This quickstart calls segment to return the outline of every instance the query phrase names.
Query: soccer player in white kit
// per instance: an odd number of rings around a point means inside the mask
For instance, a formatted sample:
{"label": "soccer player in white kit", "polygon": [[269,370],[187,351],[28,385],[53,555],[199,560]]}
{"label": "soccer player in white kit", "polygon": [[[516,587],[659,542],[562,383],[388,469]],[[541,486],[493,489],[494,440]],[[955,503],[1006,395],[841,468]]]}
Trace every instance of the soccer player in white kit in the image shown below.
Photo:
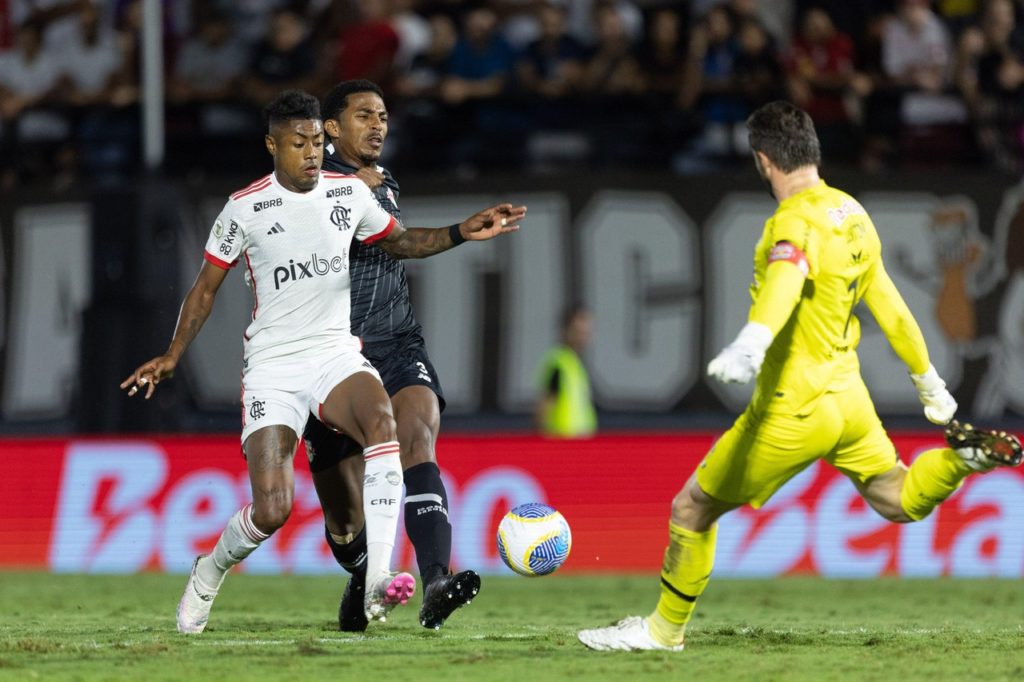
{"label": "soccer player in white kit", "polygon": [[254,502],[234,513],[211,554],[197,556],[176,613],[179,632],[202,633],[224,576],[284,524],[291,510],[294,488],[292,459],[309,412],[363,444],[365,467],[363,498],[368,540],[368,577],[364,606],[368,619],[384,621],[390,609],[409,600],[416,586],[409,573],[391,574],[389,568],[398,519],[403,477],[390,401],[376,370],[360,353],[361,342],[350,333],[348,253],[352,239],[375,244],[400,257],[425,257],[444,250],[463,240],[483,240],[516,230],[527,209],[501,203],[449,228],[404,228],[375,201],[368,187],[357,177],[321,171],[323,135],[317,98],[302,91],[285,91],[266,107],[266,146],[274,161],[274,172],[232,195],[211,230],[199,276],[184,300],[171,343],[165,353],[139,366],[121,385],[132,396],[144,387],[147,400],[161,380],[172,377],[180,358],[209,315],[218,289],[231,268],[242,262],[253,297],[252,321],[245,331],[242,388],[242,449],[247,461]]}

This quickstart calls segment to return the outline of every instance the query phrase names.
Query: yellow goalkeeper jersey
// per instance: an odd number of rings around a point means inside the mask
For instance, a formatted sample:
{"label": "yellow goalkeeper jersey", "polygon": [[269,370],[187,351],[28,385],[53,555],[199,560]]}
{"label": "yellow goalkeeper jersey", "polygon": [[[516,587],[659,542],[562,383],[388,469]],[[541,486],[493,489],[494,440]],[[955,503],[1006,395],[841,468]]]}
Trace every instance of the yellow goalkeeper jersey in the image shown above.
{"label": "yellow goalkeeper jersey", "polygon": [[859,364],[855,350],[860,338],[860,325],[853,308],[864,298],[899,355],[917,372],[927,367],[927,351],[919,328],[883,267],[880,237],[863,207],[851,196],[822,182],[782,201],[773,216],[768,219],[754,254],[754,279],[751,290],[755,308],[771,308],[758,298],[769,265],[779,260],[792,262],[806,274],[800,297],[788,318],[769,321],[769,326],[776,335],[767,353],[758,380],[751,406],[755,412],[783,412],[796,415],[809,414],[824,393],[843,391],[851,380],[859,380]]}

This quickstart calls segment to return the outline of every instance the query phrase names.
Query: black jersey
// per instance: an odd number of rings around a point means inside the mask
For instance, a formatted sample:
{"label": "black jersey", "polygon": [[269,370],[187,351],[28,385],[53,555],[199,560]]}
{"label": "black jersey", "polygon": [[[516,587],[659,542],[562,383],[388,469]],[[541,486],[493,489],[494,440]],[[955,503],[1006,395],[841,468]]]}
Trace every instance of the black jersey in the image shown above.
{"label": "black jersey", "polygon": [[[413,332],[420,333],[420,326],[414,316],[409,294],[406,272],[403,262],[390,256],[380,247],[354,241],[349,255],[351,283],[351,331],[366,343],[391,341]],[[400,221],[401,217],[397,202],[399,184],[386,169],[378,167],[385,177],[385,183],[371,191],[383,209]],[[324,169],[353,175],[357,170],[339,158],[333,143],[325,147]]]}

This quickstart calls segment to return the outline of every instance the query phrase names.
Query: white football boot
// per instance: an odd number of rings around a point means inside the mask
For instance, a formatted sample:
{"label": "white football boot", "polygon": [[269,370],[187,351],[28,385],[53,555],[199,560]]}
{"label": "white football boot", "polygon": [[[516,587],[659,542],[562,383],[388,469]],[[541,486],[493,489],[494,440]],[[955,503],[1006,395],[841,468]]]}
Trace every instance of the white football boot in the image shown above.
{"label": "white football boot", "polygon": [[197,568],[199,561],[208,555],[199,555],[193,563],[192,568],[182,596],[177,609],[177,629],[179,633],[193,634],[203,632],[208,620],[212,605],[217,593],[205,593],[198,588],[197,581]]}
{"label": "white football boot", "polygon": [[415,579],[408,573],[383,573],[375,580],[367,579],[364,601],[364,609],[367,619],[371,621],[376,620],[383,623],[394,606],[406,604],[415,592]]}
{"label": "white football boot", "polygon": [[631,616],[620,621],[616,624],[608,627],[580,631],[577,638],[585,645],[593,650],[606,651],[626,651],[649,650],[683,651],[684,647],[683,643],[673,646],[665,646],[655,641],[651,635],[645,618],[638,616]]}

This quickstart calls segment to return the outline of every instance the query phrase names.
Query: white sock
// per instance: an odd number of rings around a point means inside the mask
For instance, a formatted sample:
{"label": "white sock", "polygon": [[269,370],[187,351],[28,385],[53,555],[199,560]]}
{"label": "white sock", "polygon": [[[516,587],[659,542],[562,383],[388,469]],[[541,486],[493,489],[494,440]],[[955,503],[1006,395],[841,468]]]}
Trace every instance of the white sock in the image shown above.
{"label": "white sock", "polygon": [[398,523],[403,480],[398,441],[391,441],[367,447],[363,452],[365,467],[363,490],[363,502],[367,543],[367,577],[371,581],[381,574],[389,571]]}
{"label": "white sock", "polygon": [[198,562],[196,574],[197,586],[201,592],[212,595],[216,594],[228,570],[249,555],[269,536],[258,529],[252,521],[252,505],[250,504],[242,508],[232,516],[220,537],[212,553]]}

